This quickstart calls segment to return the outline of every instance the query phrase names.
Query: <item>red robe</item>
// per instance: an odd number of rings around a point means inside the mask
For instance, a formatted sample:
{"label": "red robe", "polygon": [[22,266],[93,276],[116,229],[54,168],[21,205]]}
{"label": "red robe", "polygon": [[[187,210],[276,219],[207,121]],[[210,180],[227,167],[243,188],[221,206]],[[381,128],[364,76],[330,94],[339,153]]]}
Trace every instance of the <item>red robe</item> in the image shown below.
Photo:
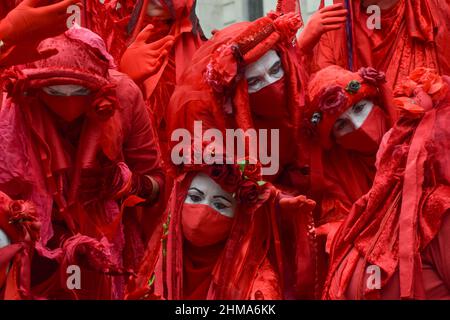
{"label": "red robe", "polygon": [[[352,1],[350,20],[353,34],[353,57],[352,62],[354,70],[370,66],[386,73],[388,82],[392,88],[403,82],[412,71],[419,67],[436,68],[440,74],[450,74],[450,64],[449,60],[450,54],[450,5],[448,1],[434,0],[401,0],[392,8],[381,13],[381,30],[368,30],[366,23],[369,16],[364,9],[360,9],[360,0]],[[349,62],[348,39],[345,28],[324,34],[315,49],[312,57],[311,72],[315,72],[329,65],[338,65],[346,68],[350,68]],[[336,0],[335,3],[342,3],[344,0]]]}

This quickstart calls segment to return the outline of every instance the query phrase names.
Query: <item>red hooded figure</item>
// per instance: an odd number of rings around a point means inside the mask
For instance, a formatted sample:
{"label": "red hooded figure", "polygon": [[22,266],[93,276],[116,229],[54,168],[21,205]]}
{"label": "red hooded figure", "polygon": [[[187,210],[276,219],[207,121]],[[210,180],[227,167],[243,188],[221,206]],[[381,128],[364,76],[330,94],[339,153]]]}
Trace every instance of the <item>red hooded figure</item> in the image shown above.
{"label": "red hooded figure", "polygon": [[389,130],[395,117],[389,92],[386,88],[384,75],[371,68],[362,68],[359,72],[354,73],[336,66],[330,66],[320,71],[312,77],[308,89],[308,102],[304,110],[301,130],[303,145],[310,153],[310,164],[311,188],[309,196],[317,202],[315,217],[318,235],[327,236],[320,242],[326,246],[320,249],[320,259],[323,270],[323,282],[327,267],[327,257],[333,237],[342,222],[347,216],[353,204],[370,189],[376,172],[376,155],[384,134]]}
{"label": "red hooded figure", "polygon": [[[139,90],[129,78],[111,69],[112,59],[105,49],[103,41],[95,34],[84,28],[72,28],[63,35],[45,40],[40,46],[44,48],[57,48],[59,53],[47,59],[6,71],[3,76],[3,85],[8,95],[1,110],[1,149],[0,188],[15,198],[32,200],[42,223],[40,244],[54,250],[62,246],[68,238],[78,235],[87,236],[112,246],[111,253],[113,262],[120,267],[133,268],[137,263],[144,250],[139,225],[140,216],[132,212],[122,215],[126,207],[137,204],[150,205],[158,200],[159,190],[164,189],[164,176],[160,163],[156,140]],[[122,292],[119,279],[115,279],[113,289],[111,280],[105,281],[110,287],[97,294],[87,291],[86,297],[119,298]],[[85,288],[95,283],[87,281]]]}
{"label": "red hooded figure", "polygon": [[450,233],[449,126],[450,99],[449,78],[445,76],[441,77],[435,70],[421,68],[414,71],[406,81],[396,90],[396,104],[400,110],[400,117],[391,131],[387,135],[379,153],[378,169],[372,187],[369,192],[357,201],[336,236],[332,246],[330,271],[324,293],[325,299],[450,299],[450,259],[448,247]]}
{"label": "red hooded figure", "polygon": [[[279,192],[268,183],[264,183],[260,174],[260,167],[244,161],[239,165],[225,165],[183,166],[175,182],[167,213],[167,220],[162,229],[162,240],[150,244],[137,278],[131,280],[127,299],[211,299],[216,300],[221,299],[260,300],[281,299],[283,295],[283,277],[282,254],[279,242],[280,234],[276,227],[275,209]],[[311,211],[315,203],[304,198],[300,201],[290,203],[298,210]],[[313,233],[312,224],[308,230],[305,224],[301,230],[297,230],[306,241],[312,241]],[[282,208],[287,209],[288,205]]]}
{"label": "red hooded figure", "polygon": [[[338,0],[334,3],[344,3],[348,10],[347,23],[337,30],[328,32],[323,35],[312,56],[312,72],[317,71],[329,65],[338,65],[350,70],[355,71],[362,67],[369,66],[386,73],[386,78],[390,87],[393,88],[404,81],[414,69],[421,67],[435,68],[440,74],[450,74],[450,42],[449,33],[450,9],[448,1],[434,0],[392,0],[386,8],[377,6],[377,1],[349,0]],[[368,4],[375,5],[375,9]],[[377,19],[381,21],[377,26]]]}

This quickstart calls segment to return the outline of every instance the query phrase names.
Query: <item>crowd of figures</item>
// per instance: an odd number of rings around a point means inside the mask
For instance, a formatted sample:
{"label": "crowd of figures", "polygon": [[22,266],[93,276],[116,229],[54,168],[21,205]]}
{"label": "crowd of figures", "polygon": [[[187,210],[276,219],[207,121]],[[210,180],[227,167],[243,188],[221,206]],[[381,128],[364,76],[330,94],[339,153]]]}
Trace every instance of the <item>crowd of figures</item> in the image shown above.
{"label": "crowd of figures", "polygon": [[[322,5],[304,27],[297,0],[279,0],[276,8],[258,20],[233,24],[206,37],[195,13],[196,0],[5,0],[0,3],[0,78],[2,97],[0,104],[0,299],[177,299],[190,300],[217,299],[450,299],[450,77],[450,0],[335,0],[332,6]],[[213,140],[197,143],[196,124],[200,123],[202,132],[277,131],[265,147],[265,154],[277,157],[278,169],[275,174],[265,174],[260,154],[247,148],[240,158],[233,142],[232,148]],[[179,151],[176,139],[180,128],[191,135],[182,157],[192,161],[174,164],[173,155]],[[370,28],[367,7],[375,5],[380,9],[380,28]],[[66,28],[75,11],[80,23]],[[247,147],[248,135],[234,136]]]}

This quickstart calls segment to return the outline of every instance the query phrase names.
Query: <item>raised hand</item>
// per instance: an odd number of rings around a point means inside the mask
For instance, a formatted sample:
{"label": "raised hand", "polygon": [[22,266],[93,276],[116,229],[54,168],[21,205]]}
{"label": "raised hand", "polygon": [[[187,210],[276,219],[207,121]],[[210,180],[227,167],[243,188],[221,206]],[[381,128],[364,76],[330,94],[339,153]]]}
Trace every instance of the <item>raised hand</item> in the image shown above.
{"label": "raised hand", "polygon": [[169,54],[174,42],[174,36],[167,36],[157,41],[148,44],[147,41],[151,35],[154,29],[153,25],[147,25],[147,27],[139,33],[135,40],[128,48],[123,55],[120,64],[121,71],[125,73],[137,83],[141,83],[154,74],[158,72],[165,58]]}
{"label": "raised hand", "polygon": [[303,52],[308,52],[312,51],[324,33],[341,28],[343,28],[346,21],[347,11],[342,4],[337,4],[330,6],[328,6],[318,11],[311,16],[305,28],[301,33],[299,37],[298,42],[299,46]]}
{"label": "raised hand", "polygon": [[59,35],[67,29],[67,18],[71,15],[67,13],[67,7],[74,4],[81,5],[80,0],[63,0],[51,5],[39,6],[42,0],[24,0],[3,19],[0,23],[0,38],[6,45],[11,46],[15,45],[21,42],[32,42]]}

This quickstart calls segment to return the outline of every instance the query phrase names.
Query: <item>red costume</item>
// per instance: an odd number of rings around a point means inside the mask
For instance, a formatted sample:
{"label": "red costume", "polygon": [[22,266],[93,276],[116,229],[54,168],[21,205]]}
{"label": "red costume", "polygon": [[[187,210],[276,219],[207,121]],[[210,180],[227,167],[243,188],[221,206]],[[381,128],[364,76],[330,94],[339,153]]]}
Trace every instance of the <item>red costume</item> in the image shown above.
{"label": "red costume", "polygon": [[[122,217],[124,208],[143,201],[150,205],[157,199],[159,190],[164,189],[164,175],[161,167],[157,145],[140,91],[129,78],[110,68],[112,59],[106,51],[103,42],[98,36],[83,28],[72,28],[63,35],[45,40],[41,45],[42,48],[56,48],[60,51],[51,58],[6,71],[3,77],[3,83],[8,95],[1,110],[1,142],[0,189],[15,198],[32,200],[42,223],[40,245],[55,249],[64,246],[67,238],[80,234],[112,245],[111,251],[112,261],[120,267],[133,268],[139,261],[144,249],[139,225],[141,217],[131,211]],[[78,85],[88,89],[90,94],[86,96],[57,97],[48,94],[41,88],[65,84]],[[104,292],[93,294],[87,290],[86,297],[118,298],[123,293],[117,278],[113,288],[105,288]],[[124,200],[119,207],[118,199]],[[90,287],[88,282],[84,288]]]}
{"label": "red costume", "polygon": [[[318,72],[310,81],[308,91],[308,103],[304,113],[303,128],[305,147],[309,149],[311,154],[311,192],[314,198],[318,203],[318,226],[328,224],[332,233],[336,227],[333,223],[341,221],[346,217],[353,204],[357,200],[369,190],[376,172],[375,163],[377,150],[383,136],[391,126],[395,118],[395,114],[384,84],[384,75],[370,68],[363,68],[356,74],[336,66],[330,66]],[[352,140],[346,143],[337,139],[333,133],[333,127],[340,116],[347,110],[362,100],[371,100],[377,108],[377,113],[365,119],[364,126],[376,133],[371,141],[365,141],[363,135],[357,136],[353,133],[348,134]]]}
{"label": "red costume", "polygon": [[[283,281],[284,263],[279,240],[280,234],[276,226],[277,219],[275,210],[279,192],[268,183],[261,186],[261,177],[256,165],[238,165],[186,166],[176,180],[167,212],[167,220],[161,232],[163,238],[150,243],[144,261],[137,278],[130,282],[128,299],[220,299],[265,300],[287,298],[283,293]],[[238,202],[234,219],[219,216],[203,205],[194,205],[184,203],[193,178],[199,173],[205,173],[226,191],[235,194]],[[298,259],[297,270],[305,282],[294,285],[308,284],[312,275],[308,269],[311,259],[309,246],[313,236],[312,224],[307,230],[306,213],[313,208],[307,205],[303,208],[297,203],[304,202],[304,198],[292,202],[292,207],[285,206],[277,213],[297,215],[297,229],[303,250],[297,248]],[[303,298],[313,296],[313,292],[307,292],[314,287],[296,287],[298,297],[303,293]],[[198,223],[199,218],[202,222],[203,231],[199,234]],[[205,243],[209,245],[198,247],[196,243]]]}
{"label": "red costume", "polygon": [[[401,116],[393,128],[386,136],[383,146],[380,150],[377,173],[372,187],[368,193],[358,200],[336,236],[332,247],[330,271],[323,298],[331,299],[450,299],[450,263],[447,245],[449,240],[450,186],[449,153],[450,79],[444,75],[441,79],[434,70],[422,68],[413,72],[396,93],[396,103],[401,111]],[[368,286],[369,265],[380,269],[379,287]]]}
{"label": "red costume", "polygon": [[[427,67],[436,69],[441,74],[450,74],[450,42],[449,33],[450,9],[448,1],[434,0],[399,0],[390,9],[382,10],[381,15],[381,29],[369,29],[366,24],[371,14],[367,14],[366,9],[362,7],[360,0],[350,1],[349,13],[347,22],[351,35],[344,28],[324,34],[316,48],[313,56],[312,73],[330,65],[338,65],[351,70],[357,70],[362,67],[369,66],[386,73],[387,80],[391,88],[403,82],[413,70],[419,67]],[[343,0],[338,0],[334,3],[343,3]]]}

